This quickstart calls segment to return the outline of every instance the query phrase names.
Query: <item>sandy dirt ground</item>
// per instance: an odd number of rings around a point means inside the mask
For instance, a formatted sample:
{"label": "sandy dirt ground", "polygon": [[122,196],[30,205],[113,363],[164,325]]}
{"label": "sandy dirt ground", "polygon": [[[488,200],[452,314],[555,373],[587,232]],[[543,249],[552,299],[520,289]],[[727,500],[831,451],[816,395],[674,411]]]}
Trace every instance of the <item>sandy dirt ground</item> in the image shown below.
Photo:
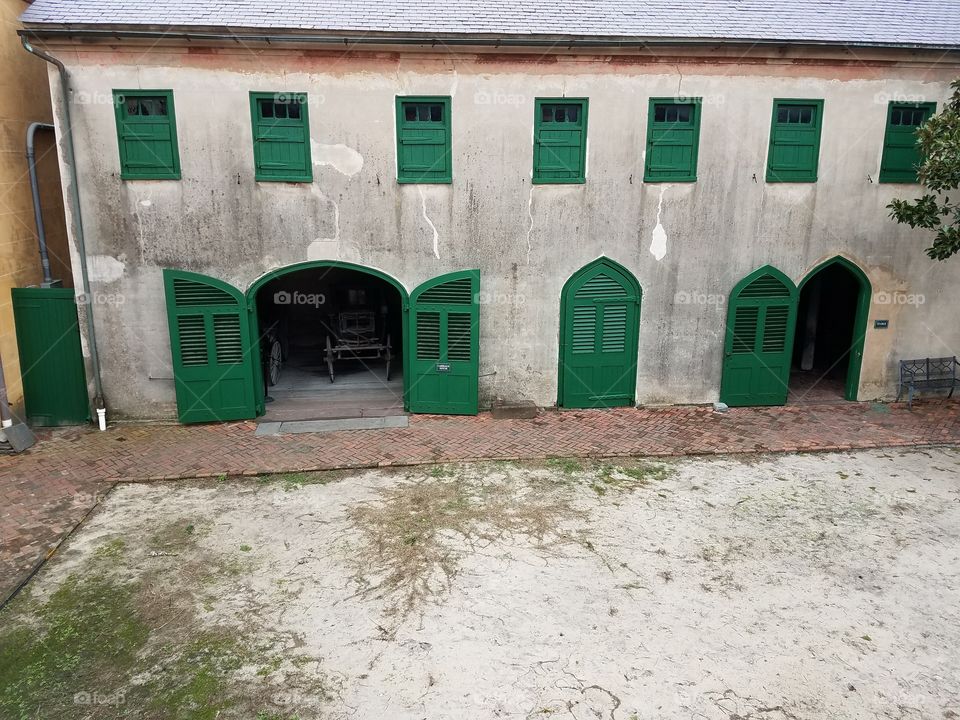
{"label": "sandy dirt ground", "polygon": [[82,623],[71,595],[96,578],[99,607],[119,598],[115,616],[104,610],[103,624],[135,623],[118,641],[108,626],[84,625],[83,635],[104,633],[89,662],[67,669],[28,650],[6,651],[4,717],[161,718],[345,718],[401,720],[513,718],[770,720],[794,719],[960,718],[960,450],[933,449],[589,464],[560,460],[539,464],[495,463],[234,481],[121,485],[0,618],[8,641],[24,648],[50,641],[50,630],[64,615]]}

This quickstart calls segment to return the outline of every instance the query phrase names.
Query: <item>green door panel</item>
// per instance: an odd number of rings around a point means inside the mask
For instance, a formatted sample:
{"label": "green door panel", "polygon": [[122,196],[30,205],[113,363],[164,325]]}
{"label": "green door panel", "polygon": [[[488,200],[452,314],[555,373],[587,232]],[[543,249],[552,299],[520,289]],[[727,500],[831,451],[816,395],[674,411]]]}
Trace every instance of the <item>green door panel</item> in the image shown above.
{"label": "green door panel", "polygon": [[615,262],[601,258],[575,273],[567,282],[561,295],[561,326],[559,387],[558,406],[569,408],[600,408],[632,405],[635,399],[639,322],[641,291],[639,284],[630,272]]}
{"label": "green door panel", "polygon": [[751,406],[784,405],[787,399],[798,298],[798,291],[790,279],[778,270],[768,265],[750,274],[735,287],[729,300],[720,400],[730,406]]}
{"label": "green door panel", "polygon": [[164,280],[178,412],[180,422],[189,423],[250,419],[255,417],[255,400],[252,346],[244,296],[240,291],[217,279],[195,273],[165,269]]}
{"label": "green door panel", "polygon": [[11,292],[27,421],[32,425],[47,426],[81,424],[90,421],[89,401],[83,360],[74,290],[61,288],[14,288]]}
{"label": "green door panel", "polygon": [[412,292],[410,304],[410,335],[408,365],[411,369],[408,390],[408,408],[413,413],[459,414],[473,415],[478,413],[479,365],[479,269],[446,274],[425,282]]}

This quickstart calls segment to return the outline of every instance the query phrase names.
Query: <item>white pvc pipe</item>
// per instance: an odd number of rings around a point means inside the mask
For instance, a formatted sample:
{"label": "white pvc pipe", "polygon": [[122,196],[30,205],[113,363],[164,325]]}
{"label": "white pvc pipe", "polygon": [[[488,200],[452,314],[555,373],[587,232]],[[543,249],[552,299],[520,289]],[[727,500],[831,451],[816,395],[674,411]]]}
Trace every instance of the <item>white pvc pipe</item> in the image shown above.
{"label": "white pvc pipe", "polygon": [[96,410],[99,429],[100,431],[104,431],[107,429],[106,418],[106,408],[97,408]]}

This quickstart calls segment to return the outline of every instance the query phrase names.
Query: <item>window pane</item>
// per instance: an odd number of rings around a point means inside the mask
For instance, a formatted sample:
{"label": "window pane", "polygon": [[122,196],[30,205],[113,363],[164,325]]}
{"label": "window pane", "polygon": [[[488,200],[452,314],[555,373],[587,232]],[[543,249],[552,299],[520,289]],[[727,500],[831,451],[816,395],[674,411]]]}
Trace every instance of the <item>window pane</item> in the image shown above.
{"label": "window pane", "polygon": [[267,100],[260,100],[259,103],[260,105],[261,117],[269,119],[274,117],[274,107],[272,102]]}
{"label": "window pane", "polygon": [[404,104],[404,117],[406,121],[415,121],[417,118],[417,109],[416,105],[410,104]]}
{"label": "window pane", "polygon": [[654,110],[654,122],[666,122],[666,105],[660,104],[656,104]]}
{"label": "window pane", "polygon": [[434,122],[442,122],[442,105],[436,104],[430,106],[430,120]]}
{"label": "window pane", "polygon": [[779,106],[777,112],[777,123],[786,123],[788,120],[788,108],[783,106]]}
{"label": "window pane", "polygon": [[681,105],[677,107],[677,119],[679,122],[688,123],[690,120],[690,105]]}
{"label": "window pane", "polygon": [[127,116],[135,116],[139,115],[139,101],[135,98],[129,98],[125,100],[125,109]]}
{"label": "window pane", "polygon": [[566,111],[567,117],[568,122],[578,122],[578,113],[579,107],[571,105],[567,107]]}
{"label": "window pane", "polygon": [[290,119],[301,119],[301,110],[299,101],[294,101],[289,105],[288,110],[288,115]]}
{"label": "window pane", "polygon": [[553,107],[548,105],[543,105],[541,110],[542,114],[541,118],[542,122],[553,122]]}
{"label": "window pane", "polygon": [[287,119],[287,111],[288,105],[284,103],[274,103],[274,111],[276,119]]}

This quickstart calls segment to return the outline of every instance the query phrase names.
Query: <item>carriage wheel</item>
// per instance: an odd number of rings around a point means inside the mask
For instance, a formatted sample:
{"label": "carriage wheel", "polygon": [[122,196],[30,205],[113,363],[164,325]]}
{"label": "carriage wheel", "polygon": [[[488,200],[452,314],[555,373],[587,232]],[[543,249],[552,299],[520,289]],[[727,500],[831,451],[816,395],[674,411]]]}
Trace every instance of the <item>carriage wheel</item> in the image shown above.
{"label": "carriage wheel", "polygon": [[333,351],[330,337],[326,336],[326,360],[328,367],[330,382],[334,383]]}
{"label": "carriage wheel", "polygon": [[390,366],[391,364],[391,341],[389,333],[386,337],[386,346],[385,350],[386,368],[386,380],[389,382],[391,378]]}
{"label": "carriage wheel", "polygon": [[275,338],[271,340],[269,356],[268,375],[268,382],[270,386],[275,386],[279,381],[282,364],[282,347],[280,342]]}

